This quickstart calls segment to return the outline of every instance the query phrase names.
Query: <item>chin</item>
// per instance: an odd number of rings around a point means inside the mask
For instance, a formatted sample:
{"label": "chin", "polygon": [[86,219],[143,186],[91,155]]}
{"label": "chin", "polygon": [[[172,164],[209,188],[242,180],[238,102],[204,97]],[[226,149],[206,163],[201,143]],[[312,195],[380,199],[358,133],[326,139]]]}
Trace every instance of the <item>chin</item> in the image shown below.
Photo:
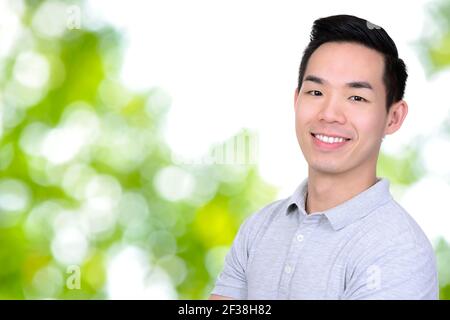
{"label": "chin", "polygon": [[327,174],[339,174],[345,172],[346,170],[347,169],[342,166],[337,164],[324,163],[318,164],[319,163],[309,164],[310,169],[318,173]]}

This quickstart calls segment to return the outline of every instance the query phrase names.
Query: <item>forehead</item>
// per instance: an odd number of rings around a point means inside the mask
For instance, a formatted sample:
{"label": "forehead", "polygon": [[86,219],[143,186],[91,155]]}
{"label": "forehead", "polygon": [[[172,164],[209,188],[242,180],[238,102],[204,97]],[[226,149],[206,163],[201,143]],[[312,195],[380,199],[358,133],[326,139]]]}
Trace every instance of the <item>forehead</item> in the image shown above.
{"label": "forehead", "polygon": [[369,81],[375,88],[382,91],[383,85],[382,81],[384,69],[384,62],[382,54],[374,50],[359,44],[349,43],[343,43],[329,42],[322,45],[314,51],[310,58],[306,69],[305,76],[311,74],[327,80],[333,85],[342,85],[351,81]]}

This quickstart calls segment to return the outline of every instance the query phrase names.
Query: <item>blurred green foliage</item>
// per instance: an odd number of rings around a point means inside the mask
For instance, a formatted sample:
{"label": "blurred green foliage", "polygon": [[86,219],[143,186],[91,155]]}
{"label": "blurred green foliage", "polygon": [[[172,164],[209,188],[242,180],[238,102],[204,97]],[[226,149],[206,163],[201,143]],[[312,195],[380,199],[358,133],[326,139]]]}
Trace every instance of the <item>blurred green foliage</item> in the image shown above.
{"label": "blurred green foliage", "polygon": [[427,15],[432,24],[427,26],[427,32],[425,36],[419,37],[417,42],[417,46],[421,55],[428,74],[429,75],[442,71],[450,66],[450,1],[446,0],[436,0],[427,4]]}
{"label": "blurred green foliage", "polygon": [[[435,0],[427,4],[426,13],[428,20],[432,23],[426,26],[427,28],[423,36],[418,37],[416,44],[417,51],[421,58],[427,75],[431,77],[443,71],[448,72],[450,65],[450,1],[446,0]],[[437,258],[440,290],[440,299],[445,300],[450,300],[450,245],[443,237],[434,243]],[[444,119],[443,126],[444,132],[439,131],[446,139],[450,139],[450,113],[448,118]],[[421,143],[417,143],[416,150],[420,150]],[[444,102],[449,107],[448,102]]]}
{"label": "blurred green foliage", "polygon": [[[198,299],[207,298],[223,262],[224,257],[243,219],[275,198],[276,190],[261,180],[255,166],[207,164],[196,165],[176,162],[161,132],[171,100],[169,93],[158,87],[142,92],[132,92],[118,79],[123,51],[121,34],[106,24],[95,28],[67,28],[67,4],[83,10],[83,3],[27,1],[22,6],[11,7],[19,22],[18,31],[9,51],[0,58],[0,254],[0,299],[93,299],[140,297]],[[417,155],[420,146],[416,146],[399,159],[380,154],[379,175],[392,177],[394,184],[410,185],[423,175]],[[450,247],[442,239],[436,246],[441,277],[441,299],[450,299]],[[434,46],[428,43],[430,59],[436,69],[448,67],[449,24],[442,37]],[[133,287],[119,280],[140,275],[136,265],[127,265],[130,256],[138,259],[145,273],[134,284],[144,282],[140,292],[131,292]],[[81,273],[79,289],[70,286],[73,274],[69,266],[78,266]],[[39,21],[47,17],[53,29],[45,31]],[[113,262],[122,251],[125,267]],[[446,18],[449,22],[448,2],[444,2]],[[62,26],[51,22],[55,17],[62,21]]]}
{"label": "blurred green foliage", "polygon": [[[67,13],[52,2],[46,10],[42,2],[28,1],[19,15],[21,28],[9,55],[4,59],[2,89],[3,95],[2,116],[0,189],[5,192],[0,197],[0,265],[0,298],[7,299],[61,298],[70,299],[129,297],[180,298],[197,299],[207,297],[223,260],[223,256],[243,219],[275,196],[275,190],[260,179],[255,166],[238,166],[214,164],[175,164],[171,152],[160,132],[171,100],[168,92],[156,87],[144,92],[130,92],[118,78],[122,52],[120,34],[106,25],[97,30],[66,28],[56,36],[43,35],[36,20],[38,15],[54,13],[65,21]],[[150,269],[140,281],[150,281],[142,295],[132,292],[123,292],[118,296],[108,294],[108,264],[117,252],[126,247],[139,249]],[[167,290],[150,282],[152,270],[158,270],[168,277],[164,286],[176,288],[176,294],[167,294]],[[191,181],[190,193],[179,199],[170,199],[171,189],[180,191],[178,179]],[[68,268],[74,264],[80,267],[80,288],[73,289],[67,284],[73,275]],[[22,97],[30,94],[38,97],[22,102]],[[39,77],[46,74],[48,78],[39,86]],[[130,274],[120,274],[126,280]],[[125,286],[122,291],[133,289]]]}

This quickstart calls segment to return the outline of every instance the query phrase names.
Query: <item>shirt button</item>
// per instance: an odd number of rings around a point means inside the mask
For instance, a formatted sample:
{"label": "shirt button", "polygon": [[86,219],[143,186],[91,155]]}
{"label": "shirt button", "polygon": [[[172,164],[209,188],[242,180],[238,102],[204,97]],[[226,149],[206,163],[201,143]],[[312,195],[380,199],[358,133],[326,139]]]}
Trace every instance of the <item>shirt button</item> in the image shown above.
{"label": "shirt button", "polygon": [[298,234],[297,237],[296,236],[298,242],[302,242],[304,238],[305,237],[301,234]]}
{"label": "shirt button", "polygon": [[290,265],[286,265],[284,271],[285,269],[285,273],[290,274],[292,271],[292,267]]}

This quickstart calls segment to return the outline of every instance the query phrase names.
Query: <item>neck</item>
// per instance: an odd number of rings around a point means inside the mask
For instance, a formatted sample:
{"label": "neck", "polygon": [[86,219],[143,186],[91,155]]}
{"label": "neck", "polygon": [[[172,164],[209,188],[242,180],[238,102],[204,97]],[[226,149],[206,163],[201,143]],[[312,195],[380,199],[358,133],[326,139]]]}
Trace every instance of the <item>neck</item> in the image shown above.
{"label": "neck", "polygon": [[335,174],[326,174],[315,171],[309,168],[307,197],[306,202],[306,210],[307,214],[328,210],[350,199],[374,185],[377,181],[375,168],[373,171],[357,172],[350,172]]}

